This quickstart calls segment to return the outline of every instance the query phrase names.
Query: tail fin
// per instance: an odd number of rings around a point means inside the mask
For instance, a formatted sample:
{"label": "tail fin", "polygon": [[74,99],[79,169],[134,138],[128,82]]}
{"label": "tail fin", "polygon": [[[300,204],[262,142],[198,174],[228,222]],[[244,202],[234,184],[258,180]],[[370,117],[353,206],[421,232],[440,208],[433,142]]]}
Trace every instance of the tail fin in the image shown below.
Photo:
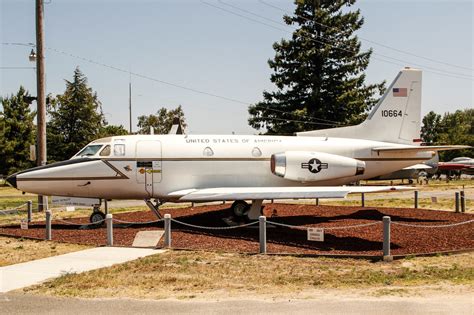
{"label": "tail fin", "polygon": [[364,139],[405,144],[412,144],[420,141],[421,97],[421,91],[422,71],[417,69],[406,68],[401,70],[382,97],[373,109],[365,121],[359,125],[346,127],[326,129],[297,133],[297,136],[327,136],[332,137]]}

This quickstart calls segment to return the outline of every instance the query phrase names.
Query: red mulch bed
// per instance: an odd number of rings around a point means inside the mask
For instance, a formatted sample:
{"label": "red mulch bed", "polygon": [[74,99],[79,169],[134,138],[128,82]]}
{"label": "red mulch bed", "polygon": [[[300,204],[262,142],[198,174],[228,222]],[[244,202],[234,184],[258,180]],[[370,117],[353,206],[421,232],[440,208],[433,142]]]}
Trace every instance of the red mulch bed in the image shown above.
{"label": "red mulch bed", "polygon": [[[421,225],[445,225],[474,219],[474,215],[449,212],[417,209],[372,208],[280,204],[266,204],[264,212],[268,220],[298,226],[323,228],[349,226],[382,221],[384,215],[390,216],[393,222]],[[325,242],[307,241],[306,231],[281,227],[267,227],[267,252],[272,253],[361,255],[376,256],[382,255],[382,223],[372,226],[338,230],[325,230]],[[391,229],[391,247],[393,256],[474,249],[474,222],[453,227],[431,228],[408,227],[392,224]],[[240,252],[257,253],[259,248],[258,240],[259,234],[257,226],[230,230],[203,230],[184,226],[172,222],[172,246],[176,248],[218,250],[229,252]],[[231,216],[227,204],[218,206],[203,206],[191,208],[164,210],[178,220],[192,224],[212,227],[225,226],[223,219]],[[105,245],[106,239],[105,227],[82,229],[53,220],[53,240],[72,243],[95,245]],[[163,223],[132,225],[114,223],[114,245],[131,246],[137,231],[163,229]],[[6,235],[36,238],[45,238],[44,222],[31,223],[28,230],[21,230],[18,225],[13,225],[0,227],[0,235]],[[125,221],[138,222],[152,221],[157,219],[150,211],[114,214],[114,218]],[[68,219],[68,222],[88,223],[88,218]],[[270,218],[275,209],[278,216]]]}

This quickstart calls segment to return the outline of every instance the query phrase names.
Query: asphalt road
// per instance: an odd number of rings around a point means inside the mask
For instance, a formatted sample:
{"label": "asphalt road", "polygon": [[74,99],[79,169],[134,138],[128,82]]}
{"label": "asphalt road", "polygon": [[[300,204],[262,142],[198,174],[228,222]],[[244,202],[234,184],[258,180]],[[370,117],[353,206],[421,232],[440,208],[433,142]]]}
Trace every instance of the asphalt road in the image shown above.
{"label": "asphalt road", "polygon": [[156,301],[146,300],[118,299],[88,299],[58,298],[17,294],[1,294],[0,299],[0,309],[2,314],[67,314],[71,313],[80,314],[213,314],[328,314],[456,314],[474,314],[474,298],[470,296],[455,296],[424,298],[417,297],[413,298],[394,297],[372,298],[347,298],[335,296],[309,300],[258,300],[254,299],[248,300],[200,301],[190,300],[186,301],[170,300],[160,300]]}

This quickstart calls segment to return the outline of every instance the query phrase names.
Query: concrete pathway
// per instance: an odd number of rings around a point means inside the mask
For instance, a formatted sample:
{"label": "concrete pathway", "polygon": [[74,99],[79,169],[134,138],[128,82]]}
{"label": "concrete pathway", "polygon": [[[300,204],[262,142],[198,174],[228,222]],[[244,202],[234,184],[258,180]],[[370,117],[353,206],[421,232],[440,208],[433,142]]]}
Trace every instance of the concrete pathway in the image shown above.
{"label": "concrete pathway", "polygon": [[68,273],[78,273],[122,263],[155,254],[161,253],[165,250],[137,248],[99,247],[66,254],[32,261],[3,267],[0,268],[0,293],[6,292],[37,284],[49,279],[61,276]]}
{"label": "concrete pathway", "polygon": [[64,314],[203,314],[231,314],[235,315],[260,314],[357,314],[365,315],[420,314],[472,315],[474,311],[473,299],[470,295],[439,297],[361,297],[357,298],[340,296],[300,300],[275,300],[241,299],[217,301],[195,300],[180,301],[171,299],[154,301],[150,300],[118,299],[87,299],[62,298],[10,293],[8,294],[0,294],[0,308],[4,314],[33,314],[37,315]]}

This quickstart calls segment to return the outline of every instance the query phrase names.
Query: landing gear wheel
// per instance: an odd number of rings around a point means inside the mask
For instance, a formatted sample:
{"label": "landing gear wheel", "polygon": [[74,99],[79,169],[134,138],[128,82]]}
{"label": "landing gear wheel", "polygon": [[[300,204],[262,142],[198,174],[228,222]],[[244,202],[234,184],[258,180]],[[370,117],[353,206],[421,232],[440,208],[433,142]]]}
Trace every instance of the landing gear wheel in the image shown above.
{"label": "landing gear wheel", "polygon": [[245,216],[249,209],[249,204],[246,202],[242,200],[237,200],[231,205],[232,213],[237,217],[241,217]]}
{"label": "landing gear wheel", "polygon": [[105,213],[104,213],[100,211],[94,211],[89,218],[91,223],[96,223],[101,221],[105,219]]}

